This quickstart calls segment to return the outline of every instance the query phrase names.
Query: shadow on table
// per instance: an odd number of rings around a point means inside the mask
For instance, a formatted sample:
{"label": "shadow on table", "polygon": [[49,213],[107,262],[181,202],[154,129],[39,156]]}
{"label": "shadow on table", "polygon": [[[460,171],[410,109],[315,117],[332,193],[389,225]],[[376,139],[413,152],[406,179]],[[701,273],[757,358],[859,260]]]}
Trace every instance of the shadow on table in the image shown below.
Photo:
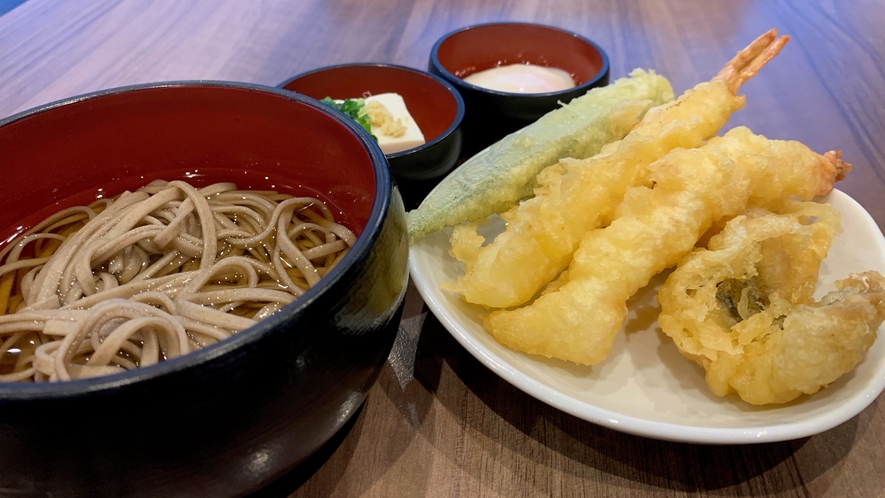
{"label": "shadow on table", "polygon": [[[501,427],[484,424],[482,417],[467,417],[464,423],[503,447],[505,451],[514,453],[543,466],[587,480],[600,481],[599,473],[615,476],[607,481],[628,487],[646,488],[650,486],[689,492],[730,488],[741,494],[771,493],[805,488],[806,484],[840,463],[865,427],[859,427],[859,416],[838,427],[813,437],[786,442],[751,445],[703,445],[666,442],[621,433],[584,421],[538,401],[496,376],[458,345],[432,314],[428,315],[421,334],[414,377],[452,413],[463,413],[463,402],[436,395],[444,362],[475,396],[499,417],[522,433],[527,438],[501,437]],[[539,458],[538,444],[548,447],[566,458]],[[492,449],[492,458],[501,453]],[[524,484],[539,486],[535,481]]]}
{"label": "shadow on table", "polygon": [[[349,460],[353,453],[355,444],[362,429],[365,407],[369,400],[367,399],[345,425],[320,449],[296,468],[256,493],[249,495],[249,498],[286,498],[296,491],[308,480],[334,455],[339,459]],[[347,465],[343,465],[339,468],[344,469]],[[347,440],[348,444],[342,444]]]}
{"label": "shadow on table", "polygon": [[[405,302],[400,328],[388,359],[366,401],[360,409],[336,435],[315,454],[292,471],[255,494],[250,498],[283,498],[295,494],[302,496],[325,496],[334,493],[353,457],[366,458],[366,448],[358,448],[364,426],[369,431],[396,429],[395,425],[404,421],[415,429],[411,436],[385,439],[384,453],[390,462],[395,462],[410,444],[424,422],[433,402],[433,396],[426,392],[419,382],[413,382],[413,370],[423,368],[416,366],[416,352],[425,315],[424,304],[410,283],[410,293]],[[366,466],[360,473],[359,489],[369,489],[388,469],[383,466]],[[381,410],[366,409],[366,404],[377,403],[384,404],[389,402],[393,404],[400,413],[402,420],[379,420],[378,413],[385,413]]]}
{"label": "shadow on table", "polygon": [[[500,467],[511,468],[514,456],[569,476],[576,481],[609,482],[621,487],[643,489],[650,487],[688,492],[727,490],[729,494],[762,494],[804,489],[808,483],[838,466],[867,427],[864,417],[857,417],[823,434],[790,442],[736,446],[710,446],[665,442],[624,434],[581,420],[532,398],[492,373],[459,345],[420,301],[407,300],[403,323],[392,352],[367,403],[393,403],[403,419],[381,421],[377,417],[382,411],[362,408],[333,439],[299,467],[256,494],[252,498],[284,498],[297,491],[299,495],[313,496],[317,493],[333,493],[355,455],[364,455],[366,448],[358,448],[363,430],[386,430],[386,424],[407,423],[413,427],[412,437],[386,439],[384,452],[388,461],[396,462],[420,432],[433,403],[438,403],[473,433],[481,434],[494,444],[488,446],[486,458],[501,460]],[[370,489],[387,469],[381,465],[372,475],[361,475],[357,491]],[[541,495],[553,492],[543,480],[521,479],[517,486],[534,486]],[[446,455],[467,472],[477,471],[474,466],[460,465],[463,455]],[[457,376],[463,387],[441,382],[444,376]],[[816,493],[829,486],[826,478],[815,482]],[[464,410],[481,410],[489,416],[472,416]],[[515,428],[521,436],[515,436],[498,419]],[[539,451],[541,445],[556,452]],[[470,437],[462,433],[452,437]]]}
{"label": "shadow on table", "polygon": [[[384,403],[379,397],[382,393],[375,390],[367,399],[359,410],[331,440],[299,466],[261,490],[249,496],[249,498],[285,498],[296,494],[300,496],[327,496],[336,492],[336,486],[343,478],[344,474],[355,455],[365,456],[365,449],[358,449],[364,427],[373,427],[368,430],[379,430],[377,419],[372,420],[371,410],[365,406],[371,403]],[[415,426],[420,426],[432,402],[432,397],[427,395],[416,396],[411,393],[412,389],[401,392],[395,373],[389,364],[382,371],[377,382],[381,389],[387,393],[389,399],[397,404],[404,419]],[[384,452],[393,462],[397,460],[396,455],[402,454],[411,442],[412,438],[391,438],[386,441]],[[383,475],[387,468],[382,466],[373,467],[365,466],[359,484],[362,489],[368,489]],[[417,400],[408,403],[404,400]]]}

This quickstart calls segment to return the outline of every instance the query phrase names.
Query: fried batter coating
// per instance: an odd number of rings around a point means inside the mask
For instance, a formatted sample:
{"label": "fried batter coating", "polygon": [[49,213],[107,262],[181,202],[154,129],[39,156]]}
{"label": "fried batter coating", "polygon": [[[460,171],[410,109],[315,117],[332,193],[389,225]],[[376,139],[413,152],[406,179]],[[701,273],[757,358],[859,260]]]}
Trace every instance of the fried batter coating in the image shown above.
{"label": "fried batter coating", "polygon": [[541,295],[532,305],[510,311],[504,310],[493,312],[484,321],[485,328],[500,342],[517,350],[592,365],[605,358],[626,317],[626,301],[657,273],[675,264],[694,247],[695,243],[714,221],[739,214],[749,206],[762,206],[794,195],[804,199],[829,192],[833,184],[850,166],[840,161],[838,152],[819,156],[799,142],[769,140],[740,126],[696,149],[676,149],[649,167],[654,186],[632,188],[615,212],[615,218],[609,227],[592,230],[586,234],[569,267],[568,281],[557,290]]}
{"label": "fried batter coating", "polygon": [[885,317],[885,280],[876,271],[855,275],[836,283],[837,289],[815,304],[811,296],[821,262],[838,227],[838,214],[830,206],[805,203],[783,215],[757,211],[732,219],[722,232],[711,239],[708,249],[697,249],[684,258],[659,291],[658,297],[662,307],[659,324],[664,332],[673,339],[683,356],[695,361],[705,369],[707,382],[713,392],[721,397],[735,391],[745,401],[755,405],[787,402],[805,394],[812,394],[854,368],[874,342],[877,330]]}
{"label": "fried batter coating", "polygon": [[[567,266],[584,235],[590,230],[607,224],[629,188],[648,183],[647,166],[676,148],[694,148],[718,133],[734,111],[743,107],[744,98],[736,96],[738,88],[779,51],[788,38],[777,38],[773,29],[738,54],[712,81],[701,83],[681,96],[677,101],[650,110],[635,129],[621,140],[608,145],[596,156],[583,160],[566,159],[542,171],[537,177],[536,195],[505,215],[508,220],[507,229],[490,244],[481,248],[475,244],[483,242],[467,234],[476,230],[474,225],[458,226],[452,239],[453,255],[465,263],[465,274],[442,288],[460,293],[466,301],[490,307],[505,308],[525,303]],[[468,241],[473,245],[468,248],[457,245]]]}
{"label": "fried batter coating", "polygon": [[531,196],[537,173],[564,157],[586,158],[598,153],[605,144],[624,137],[651,107],[672,101],[674,97],[671,86],[665,78],[650,71],[636,69],[626,78],[621,78],[610,85],[592,90],[561,108],[550,112],[534,123],[492,145],[488,150],[475,155],[446,177],[424,200],[418,208],[407,213],[408,231],[412,243],[444,227],[479,219],[508,210],[522,199]]}

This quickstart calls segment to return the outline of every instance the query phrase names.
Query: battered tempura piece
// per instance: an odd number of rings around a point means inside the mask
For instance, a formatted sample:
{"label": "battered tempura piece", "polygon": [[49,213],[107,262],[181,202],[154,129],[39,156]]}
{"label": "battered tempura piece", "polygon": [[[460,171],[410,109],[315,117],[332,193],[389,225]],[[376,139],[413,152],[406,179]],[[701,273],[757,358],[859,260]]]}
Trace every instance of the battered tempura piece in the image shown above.
{"label": "battered tempura piece", "polygon": [[785,403],[803,394],[812,394],[854,368],[874,342],[877,330],[885,317],[885,280],[877,272],[869,272],[837,282],[836,289],[816,304],[811,298],[820,264],[838,227],[838,214],[830,206],[805,203],[785,216],[757,211],[732,219],[722,232],[711,239],[708,249],[697,249],[684,258],[659,291],[658,297],[662,307],[659,323],[663,331],[674,340],[681,354],[703,366],[710,389],[720,397],[734,391],[751,404]]}
{"label": "battered tempura piece", "polygon": [[714,221],[739,214],[749,206],[760,206],[794,195],[804,199],[827,193],[850,166],[841,162],[836,152],[820,156],[798,142],[769,140],[740,126],[696,149],[676,149],[649,167],[654,188],[636,187],[628,191],[610,226],[587,232],[568,270],[568,281],[557,290],[540,296],[532,305],[511,311],[496,311],[486,318],[484,326],[500,343],[525,352],[572,361],[579,364],[596,364],[607,356],[615,336],[622,326],[627,312],[626,301],[655,274],[675,264],[694,247],[695,243]]}
{"label": "battered tempura piece", "polygon": [[453,255],[465,263],[465,274],[444,288],[460,293],[466,301],[491,307],[504,308],[525,303],[567,266],[584,235],[590,230],[609,223],[613,213],[629,188],[646,184],[648,180],[646,166],[676,148],[694,148],[718,133],[734,111],[743,107],[744,97],[736,95],[739,87],[777,54],[789,38],[785,36],[777,39],[775,30],[771,30],[739,53],[712,81],[701,83],[674,102],[650,110],[635,129],[620,141],[608,145],[596,156],[583,160],[566,159],[538,174],[535,197],[524,202],[513,211],[502,216],[508,221],[507,229],[490,244],[480,249],[483,239],[475,237],[476,226],[472,224],[456,227],[452,239]]}
{"label": "battered tempura piece", "polygon": [[506,137],[468,160],[442,181],[424,200],[418,209],[409,212],[407,218],[410,241],[414,242],[444,227],[478,219],[508,210],[520,200],[530,196],[538,173],[564,157],[589,157],[599,152],[605,144],[624,137],[651,107],[672,101],[674,97],[670,83],[661,75],[636,69],[626,78],[621,78],[610,85],[592,90],[563,107],[546,114],[536,122]]}

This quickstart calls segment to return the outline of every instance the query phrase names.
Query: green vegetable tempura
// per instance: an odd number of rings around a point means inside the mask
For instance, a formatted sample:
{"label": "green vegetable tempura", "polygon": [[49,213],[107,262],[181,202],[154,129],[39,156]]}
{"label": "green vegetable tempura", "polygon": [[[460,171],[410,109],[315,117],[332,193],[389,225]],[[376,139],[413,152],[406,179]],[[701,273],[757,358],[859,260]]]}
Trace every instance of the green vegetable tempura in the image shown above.
{"label": "green vegetable tempura", "polygon": [[505,211],[532,195],[536,177],[540,171],[564,158],[583,159],[597,154],[604,145],[623,138],[644,115],[649,108],[672,101],[674,97],[671,85],[663,76],[637,69],[627,78],[621,78],[609,86],[594,89],[559,109],[550,112],[534,123],[508,136],[467,161],[442,181],[428,196],[417,209],[408,213],[408,226],[411,243],[437,230]]}

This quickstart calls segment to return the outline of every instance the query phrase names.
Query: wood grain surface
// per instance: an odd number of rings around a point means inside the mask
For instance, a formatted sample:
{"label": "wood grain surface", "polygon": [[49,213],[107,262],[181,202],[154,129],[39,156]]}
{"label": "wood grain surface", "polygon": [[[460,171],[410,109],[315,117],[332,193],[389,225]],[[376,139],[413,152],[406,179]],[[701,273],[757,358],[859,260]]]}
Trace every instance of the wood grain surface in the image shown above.
{"label": "wood grain surface", "polygon": [[[0,17],[0,117],[61,98],[110,87],[162,80],[217,79],[275,85],[295,74],[321,66],[356,61],[390,62],[425,69],[431,45],[446,32],[471,24],[501,20],[534,21],[576,31],[598,42],[611,57],[613,79],[636,67],[654,68],[669,78],[678,93],[711,76],[745,43],[773,26],[794,38],[779,57],[743,88],[749,103],[729,125],[746,125],[768,137],[798,139],[819,151],[840,148],[855,170],[838,187],[862,203],[881,227],[885,226],[885,76],[885,3],[877,0],[837,1],[545,0],[315,0],[265,1],[29,0]],[[551,408],[504,382],[461,348],[427,310],[414,288],[410,288],[400,333],[392,355],[359,415],[310,461],[256,495],[263,497],[437,496],[446,497],[597,496],[625,497],[666,496],[885,496],[885,409],[878,399],[853,420],[820,435],[791,442],[745,446],[705,446],[659,442],[604,429]]]}

